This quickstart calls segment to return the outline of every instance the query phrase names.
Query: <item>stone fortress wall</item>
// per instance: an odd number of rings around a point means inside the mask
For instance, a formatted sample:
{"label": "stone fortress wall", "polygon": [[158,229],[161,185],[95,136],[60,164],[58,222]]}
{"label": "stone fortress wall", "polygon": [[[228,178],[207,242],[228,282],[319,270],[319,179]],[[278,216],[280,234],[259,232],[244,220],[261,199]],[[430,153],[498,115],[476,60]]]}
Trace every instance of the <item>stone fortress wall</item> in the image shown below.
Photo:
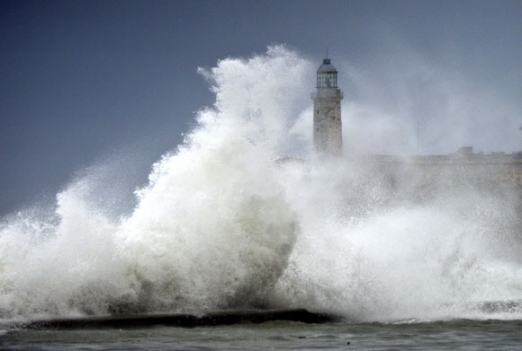
{"label": "stone fortress wall", "polygon": [[372,156],[374,169],[379,175],[387,188],[408,194],[410,198],[424,199],[428,200],[444,194],[471,191],[498,196],[509,197],[519,203],[518,207],[522,210],[522,152],[508,154],[502,153],[493,153],[489,154],[475,153],[471,147],[463,147],[454,153],[446,155],[434,155],[403,157],[383,155]]}
{"label": "stone fortress wall", "polygon": [[375,156],[377,161],[387,164],[383,169],[393,169],[397,172],[404,171],[404,167],[417,170],[421,177],[420,182],[426,185],[439,183],[449,185],[454,185],[465,182],[478,186],[494,185],[500,187],[522,187],[522,152],[507,154],[502,152],[498,152],[489,154],[479,153],[474,153],[472,147],[463,147],[452,154],[444,155],[429,155],[423,156],[417,155],[407,159],[400,158],[395,156]]}

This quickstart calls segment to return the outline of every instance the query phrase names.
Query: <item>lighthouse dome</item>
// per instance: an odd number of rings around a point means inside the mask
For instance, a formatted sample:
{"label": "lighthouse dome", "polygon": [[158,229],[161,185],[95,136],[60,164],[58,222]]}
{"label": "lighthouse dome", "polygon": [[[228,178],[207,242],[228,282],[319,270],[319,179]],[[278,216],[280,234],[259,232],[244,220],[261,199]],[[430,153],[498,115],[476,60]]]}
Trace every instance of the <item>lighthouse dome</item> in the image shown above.
{"label": "lighthouse dome", "polygon": [[317,88],[332,88],[337,89],[337,71],[331,63],[330,59],[324,59],[322,64],[317,71]]}
{"label": "lighthouse dome", "polygon": [[317,73],[337,73],[337,71],[335,67],[331,64],[331,60],[329,59],[323,59],[323,63],[319,68],[317,71]]}

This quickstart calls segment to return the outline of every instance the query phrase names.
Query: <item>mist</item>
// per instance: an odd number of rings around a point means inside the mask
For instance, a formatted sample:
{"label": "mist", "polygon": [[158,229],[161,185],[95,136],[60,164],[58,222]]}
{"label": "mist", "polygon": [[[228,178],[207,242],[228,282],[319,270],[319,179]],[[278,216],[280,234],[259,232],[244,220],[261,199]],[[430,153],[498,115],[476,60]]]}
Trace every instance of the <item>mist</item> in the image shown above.
{"label": "mist", "polygon": [[[432,114],[456,108],[452,117],[465,126],[470,115],[465,107],[480,102],[480,111],[499,102],[492,98],[468,101],[471,92],[461,91],[451,75],[437,73],[429,65],[417,67],[418,75],[403,79],[404,91],[376,94],[386,86],[374,84],[363,68],[334,60],[338,70],[356,78],[344,92],[358,92],[359,99],[346,98],[343,107],[345,160],[324,159],[312,152],[310,87],[317,64],[302,54],[282,46],[270,46],[266,52],[246,58],[231,57],[218,61],[213,68],[200,70],[216,97],[213,105],[200,107],[193,129],[185,135],[185,141],[153,164],[146,184],[131,192],[125,180],[125,156],[117,154],[83,171],[57,195],[55,204],[45,211],[26,210],[3,220],[0,227],[0,315],[2,319],[163,312],[193,312],[240,308],[299,307],[341,315],[352,321],[390,321],[407,319],[490,318],[492,312],[482,309],[482,303],[519,301],[522,291],[522,267],[517,198],[494,192],[482,192],[472,186],[459,187],[457,191],[417,192],[420,176],[406,155],[413,153],[416,122],[413,117],[424,101],[441,100],[424,109]],[[400,154],[397,179],[391,184],[389,174],[368,156],[374,154]],[[432,149],[442,152],[467,139],[452,127],[449,140]],[[520,318],[520,307],[509,310],[493,310],[497,318]],[[431,121],[439,126],[432,134],[435,139],[449,120],[443,118]],[[411,101],[403,106],[397,105],[393,96]],[[383,82],[398,75],[384,70]]]}

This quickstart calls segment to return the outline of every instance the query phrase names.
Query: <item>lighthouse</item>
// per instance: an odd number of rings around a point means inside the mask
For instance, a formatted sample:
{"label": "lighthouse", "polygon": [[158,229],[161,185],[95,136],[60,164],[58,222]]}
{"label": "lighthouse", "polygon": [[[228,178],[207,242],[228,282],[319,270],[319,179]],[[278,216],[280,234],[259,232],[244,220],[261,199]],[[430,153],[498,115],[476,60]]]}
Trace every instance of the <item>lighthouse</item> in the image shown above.
{"label": "lighthouse", "polygon": [[331,59],[324,59],[322,64],[317,71],[317,77],[316,92],[312,93],[312,98],[314,102],[313,125],[313,135],[314,145],[316,152],[322,155],[326,155],[342,157],[342,132],[341,109],[341,101],[343,98],[343,93],[337,86],[337,71],[331,63]]}

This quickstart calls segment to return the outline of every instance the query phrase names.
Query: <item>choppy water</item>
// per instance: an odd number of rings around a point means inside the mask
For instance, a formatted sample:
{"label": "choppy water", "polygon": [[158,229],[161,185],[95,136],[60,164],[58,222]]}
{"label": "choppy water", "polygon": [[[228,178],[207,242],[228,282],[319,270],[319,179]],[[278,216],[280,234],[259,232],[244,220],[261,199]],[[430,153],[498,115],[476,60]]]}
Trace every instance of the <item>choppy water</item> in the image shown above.
{"label": "choppy water", "polygon": [[64,331],[36,331],[22,330],[0,335],[0,349],[11,350],[246,350],[265,350],[269,349],[286,350],[460,350],[519,350],[522,343],[522,321],[483,321],[455,320],[454,321],[423,323],[415,322],[395,324],[383,324],[379,323],[361,324],[338,323],[334,324],[310,325],[301,323],[275,322],[237,326],[205,327],[191,329],[162,327],[144,329],[116,330],[112,329]]}
{"label": "choppy water", "polygon": [[[126,331],[8,331],[1,339],[4,346],[64,348],[71,344],[78,348],[122,349],[127,348],[242,348],[259,342],[258,348],[345,348],[348,339],[354,346],[392,348],[456,348],[504,340],[508,349],[518,339],[514,330],[520,327],[522,311],[518,303],[508,310],[488,310],[487,306],[504,305],[522,299],[522,243],[516,198],[503,194],[485,194],[469,188],[438,194],[419,200],[406,182],[391,192],[381,176],[364,158],[350,157],[336,161],[319,159],[310,153],[311,135],[310,93],[315,65],[291,51],[276,46],[267,53],[247,60],[228,58],[204,73],[216,94],[216,104],[199,112],[196,126],[177,150],[167,154],[153,166],[148,185],[136,191],[136,205],[130,214],[108,206],[113,186],[110,179],[99,183],[96,170],[75,182],[58,195],[52,213],[31,209],[3,219],[0,225],[0,318],[4,320],[123,313],[199,311],[259,307],[288,308],[301,307],[345,316],[350,323],[385,323],[389,324],[332,324],[317,326],[274,323],[263,325],[189,329],[161,328]],[[281,155],[308,157],[306,162],[277,162]],[[430,323],[393,325],[389,322],[427,319]],[[499,322],[481,321],[492,317]],[[472,321],[436,322],[465,319]],[[343,111],[350,115],[349,105]]]}

